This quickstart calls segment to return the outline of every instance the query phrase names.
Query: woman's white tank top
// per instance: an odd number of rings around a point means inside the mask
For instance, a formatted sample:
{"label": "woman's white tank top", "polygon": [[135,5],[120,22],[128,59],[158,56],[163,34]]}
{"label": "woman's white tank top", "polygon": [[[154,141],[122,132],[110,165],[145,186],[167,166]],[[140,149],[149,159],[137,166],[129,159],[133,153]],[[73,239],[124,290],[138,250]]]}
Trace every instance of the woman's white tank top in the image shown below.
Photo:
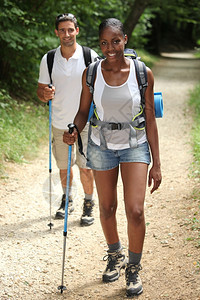
{"label": "woman's white tank top", "polygon": [[[128,123],[132,121],[133,117],[139,113],[141,109],[141,101],[140,92],[138,87],[138,83],[136,77],[134,62],[130,58],[130,70],[128,78],[126,82],[119,86],[111,86],[106,83],[103,76],[101,69],[101,65],[102,61],[98,65],[94,87],[94,92],[93,96],[94,102],[96,106],[96,111],[100,120],[102,121],[115,123],[126,122]],[[104,135],[106,139],[108,149],[119,150],[123,149],[130,148],[129,139],[130,129],[128,128],[121,130],[109,130],[104,127]],[[98,132],[99,128],[91,127],[91,139],[95,144],[100,145],[99,133]],[[144,143],[147,139],[143,129],[142,132],[138,130],[137,135],[137,143],[140,144]]]}

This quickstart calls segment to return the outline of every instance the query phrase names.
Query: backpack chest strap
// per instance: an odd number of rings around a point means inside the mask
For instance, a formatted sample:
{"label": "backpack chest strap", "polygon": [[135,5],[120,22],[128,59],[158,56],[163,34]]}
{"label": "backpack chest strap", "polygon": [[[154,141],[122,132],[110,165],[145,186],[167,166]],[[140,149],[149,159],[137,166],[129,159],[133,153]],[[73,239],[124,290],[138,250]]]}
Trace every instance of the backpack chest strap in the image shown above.
{"label": "backpack chest strap", "polygon": [[93,117],[92,118],[90,122],[90,123],[93,127],[97,127],[100,126],[101,128],[105,128],[109,130],[122,130],[130,127],[130,126],[137,129],[137,128],[141,123],[145,122],[145,120],[144,116],[141,116],[139,117],[133,121],[129,122],[116,123],[112,122],[107,122],[99,120]]}

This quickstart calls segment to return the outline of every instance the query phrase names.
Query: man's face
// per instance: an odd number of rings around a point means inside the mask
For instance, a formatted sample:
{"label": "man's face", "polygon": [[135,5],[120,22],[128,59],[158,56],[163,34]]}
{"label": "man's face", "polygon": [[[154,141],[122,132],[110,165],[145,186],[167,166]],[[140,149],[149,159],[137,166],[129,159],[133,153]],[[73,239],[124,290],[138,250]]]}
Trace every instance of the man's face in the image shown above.
{"label": "man's face", "polygon": [[71,47],[76,41],[76,36],[77,36],[79,32],[79,28],[77,27],[76,29],[74,23],[70,21],[63,21],[58,24],[58,31],[56,28],[55,31],[56,35],[58,36],[60,40],[60,44],[65,47]]}

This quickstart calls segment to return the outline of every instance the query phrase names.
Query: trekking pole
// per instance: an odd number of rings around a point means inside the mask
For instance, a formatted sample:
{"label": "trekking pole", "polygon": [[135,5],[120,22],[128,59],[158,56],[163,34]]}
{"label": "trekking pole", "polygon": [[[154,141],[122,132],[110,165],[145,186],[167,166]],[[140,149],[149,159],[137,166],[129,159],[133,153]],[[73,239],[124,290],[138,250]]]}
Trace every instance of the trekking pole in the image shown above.
{"label": "trekking pole", "polygon": [[[51,162],[51,155],[52,157],[51,153],[52,149],[51,148],[52,144],[51,146],[51,134],[52,126],[51,122],[52,118],[52,99],[50,99],[48,103],[49,107],[49,195],[50,211],[50,223],[47,225],[50,227],[50,231],[52,226],[53,228],[53,223],[51,221],[51,216],[52,200],[52,187],[51,182],[52,184],[51,175],[52,171]],[[52,88],[52,84],[49,84],[48,87],[51,88]]]}
{"label": "trekking pole", "polygon": [[[66,286],[64,286],[64,270],[65,258],[66,246],[67,228],[68,212],[69,194],[70,175],[71,165],[71,161],[72,145],[69,145],[68,152],[68,160],[67,173],[67,177],[66,194],[66,198],[65,211],[64,226],[63,237],[64,235],[63,250],[62,269],[62,275],[61,284],[58,288],[58,290],[60,290],[62,294],[65,289],[66,291]],[[74,128],[74,124],[70,124],[68,125],[69,129],[69,133],[71,134],[72,133]]]}

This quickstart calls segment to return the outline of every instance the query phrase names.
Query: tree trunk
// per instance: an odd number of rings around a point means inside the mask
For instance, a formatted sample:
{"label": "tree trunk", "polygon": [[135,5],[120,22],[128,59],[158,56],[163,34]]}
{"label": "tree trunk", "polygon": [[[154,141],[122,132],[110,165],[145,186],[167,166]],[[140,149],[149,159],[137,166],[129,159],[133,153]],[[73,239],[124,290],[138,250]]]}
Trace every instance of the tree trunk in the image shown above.
{"label": "tree trunk", "polygon": [[131,5],[130,6],[130,11],[128,16],[124,23],[124,27],[127,35],[129,36],[127,37],[131,37],[133,31],[138,22],[140,17],[151,0],[135,0],[133,4]]}

